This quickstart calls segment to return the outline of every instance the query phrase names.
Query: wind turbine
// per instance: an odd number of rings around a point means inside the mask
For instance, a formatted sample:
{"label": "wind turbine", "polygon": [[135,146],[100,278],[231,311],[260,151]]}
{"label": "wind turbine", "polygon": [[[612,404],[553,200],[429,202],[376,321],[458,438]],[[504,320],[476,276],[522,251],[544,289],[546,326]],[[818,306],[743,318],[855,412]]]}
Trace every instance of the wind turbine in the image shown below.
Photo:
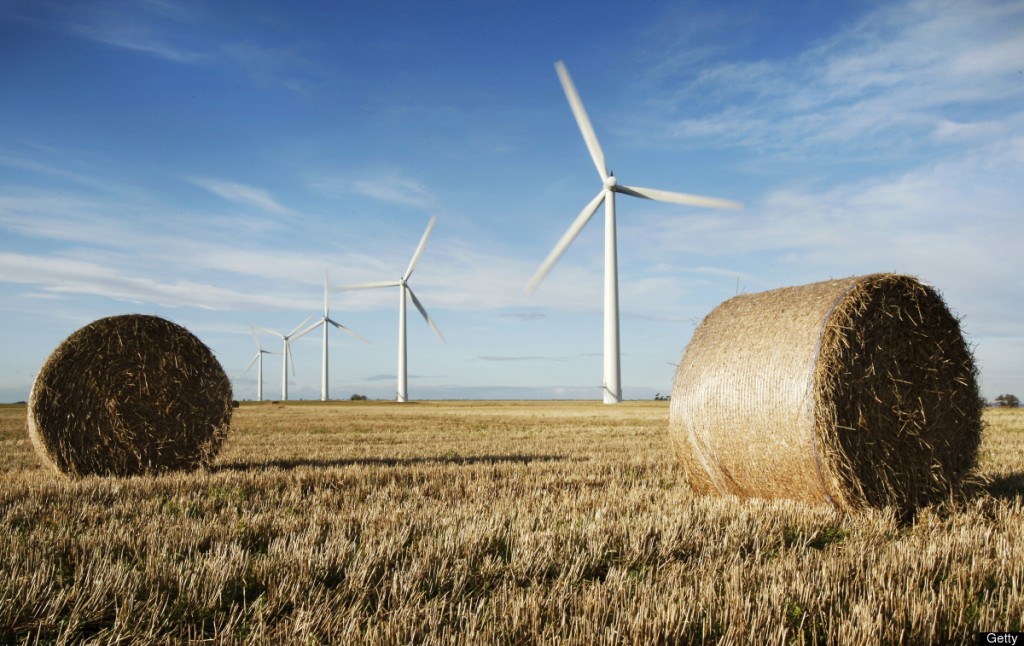
{"label": "wind turbine", "polygon": [[742,208],[742,204],[734,201],[675,192],[622,185],[608,169],[596,135],[564,62],[560,61],[555,64],[560,81],[584,140],[603,183],[599,192],[583,209],[546,258],[528,284],[526,293],[532,293],[589,221],[603,201],[605,205],[605,264],[604,287],[604,360],[603,399],[606,404],[620,403],[622,399],[620,361],[617,262],[615,212],[615,194],[620,193],[646,199],[696,206],[718,208]]}
{"label": "wind turbine", "polygon": [[263,349],[256,333],[254,327],[250,326],[252,334],[258,348],[258,352],[249,363],[246,369],[246,374],[253,364],[258,364],[257,401],[263,401],[263,354],[279,354]]}
{"label": "wind turbine", "polygon": [[398,377],[396,401],[401,402],[408,402],[406,311],[406,298],[407,294],[435,334],[445,344],[446,340],[419,300],[408,283],[426,244],[428,238],[436,221],[436,216],[432,216],[405,272],[398,281],[384,281],[347,285],[337,288],[339,290],[365,289],[389,287],[400,287],[399,320],[398,362]]}
{"label": "wind turbine", "polygon": [[307,329],[297,334],[295,333],[306,324],[314,315],[310,315],[291,331],[286,335],[264,327],[256,326],[257,328],[279,337],[282,339],[283,343],[282,356],[283,354],[282,371],[282,401],[287,401],[288,397],[288,390],[287,369],[290,361],[292,364],[292,371],[294,375],[294,364],[291,351],[290,343],[299,338],[314,328]]}
{"label": "wind turbine", "polygon": [[324,310],[322,318],[313,325],[298,335],[301,336],[315,329],[320,326],[323,326],[323,345],[322,374],[321,401],[326,401],[329,399],[328,390],[328,336],[329,324],[347,333],[365,343],[369,344],[370,342],[360,335],[330,318],[329,312],[328,293],[328,276],[325,270],[324,279]]}

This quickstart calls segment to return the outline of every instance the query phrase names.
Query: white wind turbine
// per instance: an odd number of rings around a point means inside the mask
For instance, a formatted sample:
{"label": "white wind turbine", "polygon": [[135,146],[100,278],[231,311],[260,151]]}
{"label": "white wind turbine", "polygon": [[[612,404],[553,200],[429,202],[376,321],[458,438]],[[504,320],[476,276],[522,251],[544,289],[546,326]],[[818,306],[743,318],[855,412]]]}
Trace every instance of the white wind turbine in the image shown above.
{"label": "white wind turbine", "polygon": [[359,284],[346,285],[336,289],[343,290],[395,287],[400,287],[399,320],[398,377],[396,401],[401,402],[408,402],[407,354],[406,333],[406,298],[407,294],[435,334],[445,344],[445,339],[438,328],[416,296],[408,282],[422,253],[428,238],[436,221],[436,217],[432,216],[405,272],[398,281],[383,281]]}
{"label": "white wind turbine", "polygon": [[608,169],[596,135],[575,87],[563,61],[554,64],[562,86],[593,161],[603,182],[601,190],[583,209],[541,265],[528,284],[527,292],[532,293],[589,221],[603,201],[605,206],[604,347],[603,399],[606,404],[621,403],[621,373],[620,369],[617,261],[615,213],[615,193],[621,193],[642,198],[695,206],[719,208],[742,208],[741,204],[734,201],[655,189],[625,186],[617,183],[616,178]]}
{"label": "white wind turbine", "polygon": [[325,401],[329,400],[328,387],[328,333],[330,325],[347,333],[365,343],[369,344],[370,342],[360,335],[330,318],[328,298],[328,276],[325,270],[324,279],[324,309],[322,318],[313,325],[299,334],[301,336],[315,329],[320,326],[323,326],[322,365],[322,376],[321,401]]}
{"label": "white wind turbine", "polygon": [[257,328],[274,335],[282,339],[283,345],[282,353],[283,357],[282,366],[282,401],[287,401],[288,397],[288,386],[287,371],[289,363],[292,362],[292,370],[294,375],[294,364],[291,351],[290,343],[299,338],[314,328],[309,328],[297,334],[295,333],[313,317],[310,315],[291,331],[286,335],[264,327],[256,326]]}
{"label": "white wind turbine", "polygon": [[250,326],[252,334],[258,348],[258,352],[253,358],[248,365],[245,372],[247,373],[254,363],[258,365],[257,401],[263,401],[263,354],[279,354],[263,349],[259,340],[254,327]]}

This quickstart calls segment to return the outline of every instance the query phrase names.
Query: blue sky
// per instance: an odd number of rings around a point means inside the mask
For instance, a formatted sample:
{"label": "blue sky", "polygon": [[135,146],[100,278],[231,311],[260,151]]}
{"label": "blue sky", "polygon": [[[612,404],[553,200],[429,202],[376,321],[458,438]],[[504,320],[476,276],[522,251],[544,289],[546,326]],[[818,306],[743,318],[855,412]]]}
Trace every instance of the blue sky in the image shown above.
{"label": "blue sky", "polygon": [[[98,317],[133,312],[158,314],[187,327],[215,351],[241,398],[255,398],[256,373],[244,369],[256,351],[249,324],[287,331],[321,310],[323,273],[333,285],[400,278],[431,215],[439,217],[411,284],[449,342],[442,345],[410,306],[409,365],[411,398],[544,397],[601,398],[602,226],[598,214],[535,293],[527,297],[523,288],[556,241],[601,186],[552,67],[566,61],[612,169],[624,183],[741,200],[744,211],[712,211],[620,197],[618,215],[623,390],[626,399],[670,392],[673,370],[698,321],[732,295],[881,270],[913,274],[940,289],[974,346],[985,396],[1024,392],[1024,290],[1020,276],[1024,213],[1024,2],[522,2],[508,1],[372,2],[4,1],[0,6],[0,401],[24,400],[41,363],[68,334]],[[331,315],[373,343],[332,334],[331,395],[391,398],[395,390],[398,294],[394,289],[331,293]],[[296,341],[292,398],[319,398],[320,332]],[[280,357],[267,357],[264,394],[280,395]],[[280,341],[263,333],[265,347],[278,350]]]}

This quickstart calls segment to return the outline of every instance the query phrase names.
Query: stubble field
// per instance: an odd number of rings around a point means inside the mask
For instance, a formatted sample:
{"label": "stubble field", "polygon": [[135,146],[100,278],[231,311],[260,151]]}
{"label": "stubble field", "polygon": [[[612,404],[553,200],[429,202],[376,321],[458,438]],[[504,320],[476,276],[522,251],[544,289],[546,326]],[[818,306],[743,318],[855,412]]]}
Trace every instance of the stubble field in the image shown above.
{"label": "stubble field", "polygon": [[151,477],[66,480],[41,468],[26,434],[24,405],[0,406],[0,643],[107,643],[165,642],[340,643],[821,643],[842,644],[974,642],[976,630],[1024,631],[1024,410],[987,410],[981,465],[988,482],[970,502],[928,508],[909,521],[882,510],[853,516],[793,503],[695,497],[681,481],[667,436],[667,402],[631,402],[617,407],[571,402],[328,403],[244,404],[235,412],[231,434],[214,467],[207,472]]}

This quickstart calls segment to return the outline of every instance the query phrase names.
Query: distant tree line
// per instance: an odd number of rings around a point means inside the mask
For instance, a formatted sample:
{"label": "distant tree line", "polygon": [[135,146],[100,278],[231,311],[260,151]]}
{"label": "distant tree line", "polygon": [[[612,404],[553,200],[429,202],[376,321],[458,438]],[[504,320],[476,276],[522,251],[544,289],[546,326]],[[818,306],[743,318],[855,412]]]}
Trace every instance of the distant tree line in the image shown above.
{"label": "distant tree line", "polygon": [[1020,406],[1020,401],[1018,397],[1012,394],[1001,394],[995,398],[994,402],[996,406],[1003,407],[1010,407],[1015,408]]}

